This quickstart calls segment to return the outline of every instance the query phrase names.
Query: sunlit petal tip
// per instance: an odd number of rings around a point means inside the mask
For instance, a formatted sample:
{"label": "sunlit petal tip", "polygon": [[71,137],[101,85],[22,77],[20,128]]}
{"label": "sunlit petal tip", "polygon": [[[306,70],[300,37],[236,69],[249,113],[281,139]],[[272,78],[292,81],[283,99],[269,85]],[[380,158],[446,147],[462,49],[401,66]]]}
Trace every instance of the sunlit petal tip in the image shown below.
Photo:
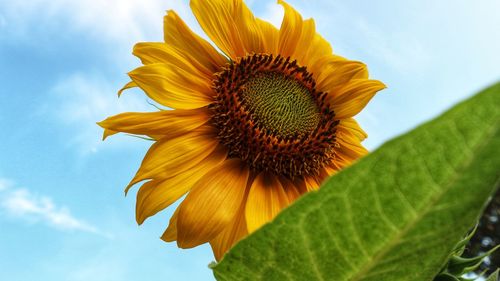
{"label": "sunlit petal tip", "polygon": [[[277,4],[281,5],[285,10],[285,13],[291,13],[290,16],[292,15],[300,17],[300,19],[302,19],[302,15],[291,5],[286,1],[282,0],[277,0]],[[312,18],[310,18],[306,20],[312,20]]]}
{"label": "sunlit petal tip", "polygon": [[113,130],[110,129],[109,124],[109,118],[108,118],[104,120],[99,122],[96,122],[97,125],[104,129],[102,137],[103,142],[107,137],[116,134],[120,132]]}
{"label": "sunlit petal tip", "polygon": [[[106,130],[108,128],[104,125],[106,124],[105,121],[105,120],[97,122],[96,123],[97,125],[102,128]],[[103,133],[103,137],[102,140],[106,139],[105,138],[105,132],[106,134],[105,130]]]}
{"label": "sunlit petal tip", "polygon": [[359,79],[354,79],[341,88],[334,94],[330,96],[329,101],[333,109],[336,113],[335,120],[339,120],[352,117],[358,114],[378,92],[386,88],[385,84],[377,80]]}
{"label": "sunlit petal tip", "polygon": [[136,206],[135,212],[137,225],[141,225],[144,221],[148,217],[144,215],[143,198],[149,196],[153,189],[159,188],[158,187],[161,183],[158,182],[153,180],[145,183],[142,185],[137,193]]}
{"label": "sunlit petal tip", "polygon": [[167,242],[172,242],[176,240],[177,240],[177,224],[178,218],[179,206],[174,212],[169,222],[169,225],[160,238],[164,241]]}
{"label": "sunlit petal tip", "polygon": [[134,81],[131,81],[129,82],[117,92],[117,96],[120,97],[123,92],[124,91],[131,88],[135,87],[139,87],[138,86]]}
{"label": "sunlit petal tip", "polygon": [[129,184],[125,187],[124,192],[125,196],[127,196],[129,191],[135,184],[139,182],[140,181],[135,181],[134,179],[130,181]]}
{"label": "sunlit petal tip", "polygon": [[289,5],[286,1],[282,0],[277,0],[277,3],[283,6],[289,6]]}
{"label": "sunlit petal tip", "polygon": [[173,242],[175,241],[177,236],[176,232],[173,231],[172,228],[167,228],[160,238],[162,240],[165,242]]}
{"label": "sunlit petal tip", "polygon": [[102,139],[103,141],[108,137],[116,134],[120,132],[116,131],[110,130],[109,129],[105,129],[103,133]]}
{"label": "sunlit petal tip", "polygon": [[371,79],[370,79],[365,82],[367,83],[367,87],[371,87],[374,90],[379,91],[387,88],[387,85],[379,80]]}
{"label": "sunlit petal tip", "polygon": [[174,242],[177,238],[177,233],[172,230],[172,228],[167,228],[160,238],[162,240],[165,242]]}
{"label": "sunlit petal tip", "polygon": [[371,79],[369,80],[367,80],[367,87],[376,92],[378,92],[387,88],[387,85],[379,80]]}
{"label": "sunlit petal tip", "polygon": [[371,91],[375,94],[376,94],[381,91],[388,88],[387,87],[386,84],[378,80],[369,80],[371,85],[367,86],[370,90]]}

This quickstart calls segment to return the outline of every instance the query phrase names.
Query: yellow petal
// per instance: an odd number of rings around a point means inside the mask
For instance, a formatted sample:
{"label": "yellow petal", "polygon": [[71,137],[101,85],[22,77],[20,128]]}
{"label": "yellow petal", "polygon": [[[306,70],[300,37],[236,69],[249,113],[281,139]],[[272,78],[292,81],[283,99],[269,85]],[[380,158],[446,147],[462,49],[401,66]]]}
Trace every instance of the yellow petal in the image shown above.
{"label": "yellow petal", "polygon": [[293,182],[287,178],[286,178],[282,176],[278,178],[288,198],[289,203],[292,203],[301,196],[301,192],[299,192],[299,188],[297,182]]}
{"label": "yellow petal", "polygon": [[178,217],[179,207],[177,207],[172,216],[169,222],[169,224],[167,228],[161,237],[162,240],[166,242],[172,242],[176,240],[177,238],[177,225]]}
{"label": "yellow petal", "polygon": [[190,110],[166,110],[154,112],[139,113],[137,112],[128,112],[119,114],[108,118],[98,123],[97,124],[105,129],[104,138],[117,132],[122,132],[141,135],[160,135],[172,138],[196,129],[207,122],[209,117],[207,108],[201,108]]}
{"label": "yellow petal", "polygon": [[309,19],[302,22],[302,30],[299,43],[295,47],[292,57],[296,59],[300,65],[308,65],[308,63],[305,59],[309,52],[309,49],[313,46],[311,46],[316,34],[315,28],[315,24],[313,19]]}
{"label": "yellow petal", "polygon": [[295,51],[298,44],[302,44],[301,37],[303,25],[303,21],[301,15],[294,9],[289,5],[283,1],[279,0],[277,2],[284,7],[285,11],[284,17],[282,23],[279,34],[278,49],[278,53],[285,57],[293,57]]}
{"label": "yellow petal", "polygon": [[141,59],[142,63],[146,65],[156,63],[169,63],[192,73],[198,73],[199,76],[205,76],[207,80],[212,80],[213,76],[213,69],[208,68],[199,62],[185,57],[185,54],[178,49],[165,43],[157,42],[148,42],[146,43],[138,43],[134,46],[133,53],[136,56]]}
{"label": "yellow petal", "polygon": [[316,176],[316,180],[319,184],[319,187],[317,188],[320,188],[323,182],[328,179],[331,174],[332,170],[333,169],[328,168],[328,166],[326,166],[321,169],[320,168],[319,174],[320,175]]}
{"label": "yellow petal", "polygon": [[307,187],[306,186],[305,182],[304,177],[301,177],[294,180],[293,183],[295,185],[297,192],[301,195],[308,192],[309,191]]}
{"label": "yellow petal", "polygon": [[285,13],[279,34],[278,53],[285,57],[289,56],[293,59],[297,60],[299,64],[308,67],[312,73],[320,73],[323,67],[319,66],[312,68],[318,60],[324,57],[332,56],[332,49],[329,43],[321,36],[316,32],[314,19],[303,20],[301,15],[295,9],[285,2],[281,0],[277,1],[285,8]]}
{"label": "yellow petal", "polygon": [[251,53],[261,53],[265,51],[262,33],[260,26],[252,13],[242,1],[226,0],[191,0],[190,5],[192,10],[200,25],[212,41],[229,57],[233,60]]}
{"label": "yellow petal", "polygon": [[310,67],[316,64],[316,62],[322,58],[331,56],[333,51],[331,46],[320,34],[316,33],[312,41],[307,53],[305,53],[303,60],[303,65],[307,66],[313,74],[319,73],[323,69],[322,65],[315,69]]}
{"label": "yellow petal", "polygon": [[304,181],[307,191],[311,191],[318,190],[320,185],[320,184],[317,178],[313,176],[305,176],[304,179]]}
{"label": "yellow petal", "polygon": [[199,0],[191,0],[190,5],[191,9],[201,27],[208,36],[227,56],[233,60],[237,58],[245,55],[245,51],[242,39],[236,27],[233,23],[232,16],[226,6],[222,4],[222,0],[215,3],[215,1]]}
{"label": "yellow petal", "polygon": [[[233,23],[240,35],[244,49],[246,53],[262,53],[266,52],[263,34],[261,28],[261,24],[258,23],[257,19],[243,1],[237,0],[224,0],[223,3],[228,9],[232,16]],[[220,0],[210,0],[216,3]]]}
{"label": "yellow petal", "polygon": [[138,85],[133,81],[128,82],[124,87],[123,87],[119,90],[117,94],[118,96],[119,97],[120,97],[123,91],[127,89],[133,88],[134,87],[138,87]]}
{"label": "yellow petal", "polygon": [[218,262],[223,256],[231,247],[248,234],[245,218],[245,204],[246,198],[245,198],[239,209],[232,222],[213,239],[210,242],[215,257]]}
{"label": "yellow petal", "polygon": [[341,119],[337,127],[337,132],[340,132],[349,136],[355,137],[360,141],[362,141],[367,138],[368,135],[366,133],[353,118],[349,118],[345,119]]}
{"label": "yellow petal", "polygon": [[359,159],[367,154],[369,152],[361,144],[359,140],[355,138],[351,138],[343,136],[341,132],[337,137],[337,146],[335,149],[335,157],[327,172],[330,171],[338,171],[343,169],[349,166]]}
{"label": "yellow petal", "polygon": [[334,110],[336,119],[343,119],[352,117],[359,113],[376,93],[386,87],[382,82],[376,80],[354,79],[335,93],[327,96],[331,106]]}
{"label": "yellow petal", "polygon": [[182,248],[190,248],[207,242],[213,239],[234,220],[236,214],[243,201],[247,184],[249,172],[247,166],[238,159],[233,158],[224,162],[221,166],[213,169],[197,182],[181,204],[177,225],[178,236],[177,239],[178,246]]}
{"label": "yellow petal", "polygon": [[102,122],[98,122],[100,123],[96,123],[100,126],[104,128],[104,130],[102,140],[104,140],[108,137],[116,134],[120,132],[119,131],[115,131],[105,128],[100,124]]}
{"label": "yellow petal", "polygon": [[198,63],[202,64],[207,69],[214,73],[219,72],[221,68],[227,63],[227,59],[217,51],[215,49],[212,45],[191,31],[191,30],[177,14],[173,11],[169,10],[164,18],[164,39],[166,43],[184,53],[184,57],[190,60],[193,64]]}
{"label": "yellow petal", "polygon": [[289,199],[282,185],[276,176],[263,172],[262,171],[255,179],[252,184],[249,194],[246,206],[245,213],[247,224],[248,232],[251,233],[262,226],[264,224],[270,221],[285,207],[289,204]]}
{"label": "yellow petal", "polygon": [[330,164],[329,166],[325,166],[323,169],[323,173],[325,174],[325,178],[327,178],[333,175],[339,171],[332,166]]}
{"label": "yellow petal", "polygon": [[262,33],[265,51],[263,52],[270,54],[276,55],[278,54],[278,50],[279,30],[274,26],[268,22],[257,18],[257,23]]}
{"label": "yellow petal", "polygon": [[336,150],[336,156],[341,159],[345,159],[353,162],[364,156],[368,153],[368,150],[361,144],[359,140],[344,137],[340,134],[338,137],[337,142],[339,146]]}
{"label": "yellow petal", "polygon": [[216,149],[218,142],[215,136],[206,131],[200,131],[203,127],[173,139],[161,139],[153,144],[145,156],[137,173],[126,188],[126,193],[132,185],[146,179],[164,179],[172,177],[194,167],[204,159]]}
{"label": "yellow petal", "polygon": [[350,80],[357,79],[367,78],[368,74],[367,69],[365,64],[361,62],[347,60],[339,56],[332,56],[327,56],[320,59],[312,66],[312,70],[316,75],[316,86],[319,91],[326,92],[333,96],[337,93],[338,89],[346,85]]}
{"label": "yellow petal", "polygon": [[136,219],[138,224],[142,224],[144,220],[153,215],[166,208],[176,201],[182,196],[189,191],[194,184],[196,182],[210,170],[219,166],[227,158],[227,152],[225,148],[220,147],[204,159],[197,165],[192,168],[173,177],[168,178],[164,180],[153,180],[146,183],[140,188],[137,194],[136,209]]}
{"label": "yellow petal", "polygon": [[129,73],[130,78],[151,98],[162,105],[172,108],[179,109],[191,109],[203,107],[211,103],[214,95],[211,85],[211,81],[202,76],[197,73],[191,72],[170,63],[156,63],[137,68]]}

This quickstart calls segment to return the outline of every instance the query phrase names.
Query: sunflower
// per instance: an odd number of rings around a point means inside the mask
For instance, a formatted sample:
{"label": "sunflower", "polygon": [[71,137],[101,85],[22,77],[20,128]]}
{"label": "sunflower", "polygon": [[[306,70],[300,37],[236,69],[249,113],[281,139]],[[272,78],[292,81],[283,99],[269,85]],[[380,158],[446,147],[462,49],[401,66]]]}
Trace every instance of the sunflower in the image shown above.
{"label": "sunflower", "polygon": [[176,241],[180,248],[189,248],[209,242],[216,258],[220,260],[226,251],[239,240],[271,220],[283,209],[306,192],[318,189],[322,180],[343,168],[368,152],[360,143],[367,135],[352,117],[361,111],[377,91],[385,87],[382,82],[368,79],[367,67],[361,62],[348,60],[332,53],[331,45],[315,31],[315,22],[311,19],[303,20],[300,14],[284,1],[278,1],[286,10],[280,29],[256,17],[241,0],[191,0],[190,6],[201,27],[217,48],[191,31],[174,11],[168,11],[164,19],[164,42],[137,43],[132,51],[144,64],[127,74],[132,78],[119,92],[132,87],[139,87],[153,100],[165,108],[154,112],[118,114],[98,123],[104,129],[104,137],[120,132],[146,136],[154,140],[141,165],[125,191],[139,182],[144,182],[137,193],[136,218],[138,225],[186,195],[175,211],[166,230],[161,238],[165,241]]}

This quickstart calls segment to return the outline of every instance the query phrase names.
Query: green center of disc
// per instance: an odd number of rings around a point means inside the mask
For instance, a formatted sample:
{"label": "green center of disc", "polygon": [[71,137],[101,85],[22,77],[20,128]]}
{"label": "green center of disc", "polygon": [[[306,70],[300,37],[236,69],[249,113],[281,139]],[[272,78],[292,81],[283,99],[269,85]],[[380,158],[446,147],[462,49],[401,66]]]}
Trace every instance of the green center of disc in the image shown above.
{"label": "green center of disc", "polygon": [[314,130],[317,126],[320,120],[320,111],[309,90],[294,79],[288,77],[281,73],[269,72],[261,72],[247,80],[242,91],[242,96],[249,112],[253,112],[253,118],[257,125],[270,130],[277,135],[283,137],[289,137],[306,134]]}

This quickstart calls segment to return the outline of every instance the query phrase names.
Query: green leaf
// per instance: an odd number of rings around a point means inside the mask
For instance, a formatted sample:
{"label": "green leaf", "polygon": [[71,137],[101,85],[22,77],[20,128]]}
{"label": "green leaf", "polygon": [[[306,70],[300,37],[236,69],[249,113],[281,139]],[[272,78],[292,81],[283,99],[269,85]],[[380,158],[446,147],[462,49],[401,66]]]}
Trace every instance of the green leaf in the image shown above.
{"label": "green leaf", "polygon": [[446,273],[445,273],[437,276],[433,281],[460,281],[456,276]]}
{"label": "green leaf", "polygon": [[[432,280],[445,265],[455,246],[478,219],[488,200],[499,184],[500,150],[500,83],[455,106],[436,119],[425,124],[404,135],[390,141],[354,165],[331,177],[318,192],[309,193],[281,213],[276,219],[236,245],[221,262],[213,267],[215,277],[220,281],[259,280],[300,280],[428,281]],[[388,127],[392,120],[386,120]]]}
{"label": "green leaf", "polygon": [[[470,231],[468,235],[456,244],[445,266],[441,270],[437,276],[435,277],[433,281],[444,281],[448,280],[463,281],[478,281],[483,279],[468,279],[463,277],[465,274],[470,273],[476,270],[483,262],[486,257],[492,255],[496,250],[500,249],[500,244],[486,252],[475,257],[462,257],[465,247],[470,241],[470,240],[474,235],[477,229],[477,224],[472,231]],[[478,276],[483,277],[484,276],[484,272]]]}
{"label": "green leaf", "polygon": [[461,240],[458,242],[454,248],[452,253],[458,256],[461,256],[465,250],[466,246],[470,241],[472,237],[473,237],[477,230],[478,224],[476,224],[472,230]]}
{"label": "green leaf", "polygon": [[487,281],[498,281],[498,277],[499,275],[500,269],[497,269],[496,271],[489,276],[486,280]]}
{"label": "green leaf", "polygon": [[500,248],[500,244],[498,246],[492,249],[487,252],[475,257],[469,258],[460,257],[456,256],[452,256],[448,262],[447,271],[452,274],[457,275],[461,275],[474,270],[479,267],[482,262],[483,262],[484,258],[490,255],[498,249]]}

